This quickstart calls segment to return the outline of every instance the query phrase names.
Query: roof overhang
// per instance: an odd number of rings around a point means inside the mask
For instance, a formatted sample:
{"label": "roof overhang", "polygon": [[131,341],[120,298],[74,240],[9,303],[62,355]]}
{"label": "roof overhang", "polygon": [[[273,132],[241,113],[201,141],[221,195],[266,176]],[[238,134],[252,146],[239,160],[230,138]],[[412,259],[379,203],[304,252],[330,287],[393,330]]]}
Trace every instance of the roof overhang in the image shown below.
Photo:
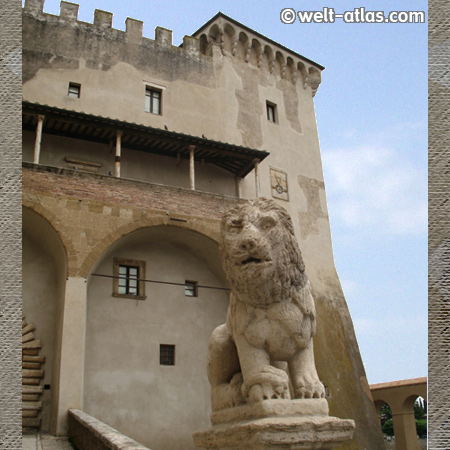
{"label": "roof overhang", "polygon": [[36,130],[37,115],[45,116],[43,124],[43,133],[78,139],[110,145],[115,142],[118,131],[122,132],[121,143],[123,148],[152,153],[177,158],[189,158],[190,148],[195,147],[195,159],[207,163],[213,164],[226,170],[241,178],[245,177],[254,167],[255,160],[259,162],[266,158],[269,154],[268,152],[212,140],[147,126],[60,108],[23,101],[23,129]]}

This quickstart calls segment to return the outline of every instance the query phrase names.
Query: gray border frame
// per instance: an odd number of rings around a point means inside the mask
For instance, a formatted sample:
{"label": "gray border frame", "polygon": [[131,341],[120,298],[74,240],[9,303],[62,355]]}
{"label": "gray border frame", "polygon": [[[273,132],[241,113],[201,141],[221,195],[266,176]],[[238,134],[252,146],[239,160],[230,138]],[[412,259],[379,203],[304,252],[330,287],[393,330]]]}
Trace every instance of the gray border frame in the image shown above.
{"label": "gray border frame", "polygon": [[[2,87],[0,91],[0,231],[1,235],[0,244],[0,342],[0,449],[9,450],[21,449],[21,331],[21,209],[20,205],[21,177],[21,2],[17,0],[3,1],[0,13],[0,79]],[[430,0],[429,5],[429,247],[429,270],[430,274],[429,295],[429,397],[428,409],[429,427],[429,449],[446,449],[450,442],[450,390],[450,310],[449,295],[450,281],[448,274],[450,267],[450,203],[449,198],[450,168],[450,71],[447,72],[450,60],[450,7],[447,0]]]}
{"label": "gray border frame", "polygon": [[22,313],[21,302],[21,140],[21,84],[22,78],[21,55],[21,2],[17,0],[2,1],[0,9],[0,79],[1,83],[0,96],[0,271],[1,278],[0,290],[0,449],[11,450],[22,449],[21,432],[21,320]]}
{"label": "gray border frame", "polygon": [[450,437],[450,390],[449,386],[450,374],[450,222],[450,150],[450,73],[449,69],[450,55],[450,6],[447,0],[430,0],[429,5],[429,70],[428,74],[429,90],[429,248],[429,304],[428,317],[429,321],[428,346],[429,355],[428,386],[428,449],[449,449]]}

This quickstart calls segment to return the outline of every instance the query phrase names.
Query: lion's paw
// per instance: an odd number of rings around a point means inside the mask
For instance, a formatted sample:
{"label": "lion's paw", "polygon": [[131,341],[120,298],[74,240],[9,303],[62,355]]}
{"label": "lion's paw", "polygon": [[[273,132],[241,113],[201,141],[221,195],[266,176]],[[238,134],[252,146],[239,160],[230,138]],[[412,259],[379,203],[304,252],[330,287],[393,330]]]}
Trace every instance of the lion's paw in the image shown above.
{"label": "lion's paw", "polygon": [[316,378],[302,377],[298,377],[296,381],[295,398],[301,398],[299,399],[308,398],[325,398],[325,389],[322,383]]}
{"label": "lion's paw", "polygon": [[256,384],[250,388],[249,392],[249,396],[250,402],[260,402],[264,400],[275,399],[286,399],[290,398],[288,389],[284,385],[272,386],[272,384],[267,382],[268,383]]}
{"label": "lion's paw", "polygon": [[289,379],[287,373],[281,370],[271,366],[267,366],[254,376],[248,380],[248,384],[244,384],[243,389],[245,393],[247,387],[249,387],[247,395],[248,395],[250,402],[258,402],[270,399],[290,399],[289,386]]}

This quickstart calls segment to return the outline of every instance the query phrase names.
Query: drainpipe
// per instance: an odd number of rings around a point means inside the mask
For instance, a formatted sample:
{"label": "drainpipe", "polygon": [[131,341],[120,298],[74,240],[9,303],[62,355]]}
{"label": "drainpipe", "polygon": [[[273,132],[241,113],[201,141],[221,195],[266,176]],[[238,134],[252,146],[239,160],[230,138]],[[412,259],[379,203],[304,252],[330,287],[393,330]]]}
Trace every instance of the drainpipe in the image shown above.
{"label": "drainpipe", "polygon": [[35,164],[39,164],[40,155],[41,143],[42,133],[43,123],[45,116],[41,115],[38,115],[37,118],[36,136],[35,141],[34,152],[33,163]]}
{"label": "drainpipe", "polygon": [[258,174],[259,159],[255,159],[253,160],[255,175],[255,197],[258,198],[260,193],[259,190],[259,172]]}
{"label": "drainpipe", "polygon": [[194,158],[195,146],[191,145],[188,148],[190,152],[190,188],[191,190],[195,190],[195,177]]}
{"label": "drainpipe", "polygon": [[116,177],[120,177],[121,162],[121,139],[123,132],[121,131],[117,131],[116,136],[116,143],[115,164],[115,175]]}

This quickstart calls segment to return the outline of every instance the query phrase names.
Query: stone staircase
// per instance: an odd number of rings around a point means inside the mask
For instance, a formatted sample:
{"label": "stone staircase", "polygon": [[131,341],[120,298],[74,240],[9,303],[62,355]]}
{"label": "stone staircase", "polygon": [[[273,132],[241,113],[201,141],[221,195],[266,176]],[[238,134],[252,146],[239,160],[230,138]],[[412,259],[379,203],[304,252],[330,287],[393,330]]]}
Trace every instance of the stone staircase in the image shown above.
{"label": "stone staircase", "polygon": [[41,397],[44,389],[40,382],[44,376],[44,371],[41,367],[45,362],[45,357],[39,355],[41,344],[40,340],[35,339],[33,332],[36,326],[27,323],[24,315],[22,318],[22,432],[25,433],[35,432],[39,430],[41,425],[41,420],[40,413],[42,409],[42,404]]}

